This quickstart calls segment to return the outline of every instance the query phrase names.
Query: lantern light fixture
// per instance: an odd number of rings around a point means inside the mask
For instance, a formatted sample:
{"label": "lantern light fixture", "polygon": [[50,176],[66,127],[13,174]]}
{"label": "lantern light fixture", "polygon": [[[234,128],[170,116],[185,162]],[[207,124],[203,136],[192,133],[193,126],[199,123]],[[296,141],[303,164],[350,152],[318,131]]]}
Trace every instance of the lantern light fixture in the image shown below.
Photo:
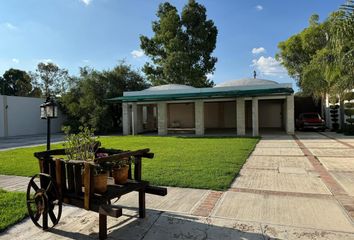
{"label": "lantern light fixture", "polygon": [[40,115],[41,119],[57,118],[58,116],[58,108],[54,101],[52,99],[48,98],[47,97],[46,102],[40,105]]}
{"label": "lantern light fixture", "polygon": [[46,119],[47,121],[47,151],[51,150],[50,149],[50,136],[51,132],[50,127],[50,120],[53,118],[57,118],[58,116],[58,108],[54,101],[49,97],[47,97],[46,101],[42,104],[40,106],[40,115],[41,119]]}

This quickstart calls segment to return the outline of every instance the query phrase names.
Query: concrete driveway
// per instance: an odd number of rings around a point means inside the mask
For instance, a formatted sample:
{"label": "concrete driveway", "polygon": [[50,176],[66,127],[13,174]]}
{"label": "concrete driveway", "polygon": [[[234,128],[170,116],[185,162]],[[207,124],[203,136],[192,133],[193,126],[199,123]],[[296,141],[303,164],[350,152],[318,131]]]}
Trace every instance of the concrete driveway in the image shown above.
{"label": "concrete driveway", "polygon": [[[18,136],[14,137],[0,138],[0,151],[3,150],[29,146],[37,145],[46,144],[46,134],[42,134],[40,135],[28,135]],[[52,143],[56,142],[63,141],[65,135],[61,134],[51,134],[51,141]]]}
{"label": "concrete driveway", "polygon": [[[226,239],[349,239],[354,240],[354,138],[331,133],[321,133],[300,132],[293,136],[278,134],[264,135],[228,191],[223,192],[197,189],[169,188],[167,197],[147,196],[148,218],[143,220],[136,219],[137,194],[133,193],[124,196],[118,203],[124,206],[128,206],[129,210],[124,210],[124,216],[117,219],[109,218],[109,239],[213,239],[217,240]],[[59,225],[46,233],[35,227],[28,219],[11,228],[0,236],[1,239],[97,239],[98,225],[98,214],[64,205],[64,213]],[[19,184],[15,185],[16,179],[0,180],[0,187],[13,185],[13,190],[24,188],[26,179],[18,179]]]}
{"label": "concrete driveway", "polygon": [[[304,238],[312,236],[308,239],[347,239],[342,236],[331,237],[325,236],[315,238],[315,232],[308,235],[297,228],[315,229],[319,232],[328,233],[328,231],[354,233],[354,138],[331,133],[298,132],[295,136],[279,135],[264,135],[255,150],[249,158],[228,192],[221,198],[211,216],[261,222],[264,230],[271,229],[273,236],[281,239]],[[347,238],[354,239],[353,234]]]}

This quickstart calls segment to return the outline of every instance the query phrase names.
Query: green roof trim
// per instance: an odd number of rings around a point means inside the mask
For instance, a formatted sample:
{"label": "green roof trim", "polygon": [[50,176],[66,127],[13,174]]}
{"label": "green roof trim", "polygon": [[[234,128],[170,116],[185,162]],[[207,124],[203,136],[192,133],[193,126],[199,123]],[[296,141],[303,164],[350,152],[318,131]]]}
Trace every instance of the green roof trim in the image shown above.
{"label": "green roof trim", "polygon": [[294,92],[292,88],[269,88],[267,89],[241,90],[218,91],[212,92],[183,93],[167,94],[145,95],[129,96],[125,96],[107,99],[107,101],[114,102],[138,102],[157,101],[180,100],[206,99],[213,98],[238,97],[251,97],[269,95],[278,95],[282,94],[289,95]]}

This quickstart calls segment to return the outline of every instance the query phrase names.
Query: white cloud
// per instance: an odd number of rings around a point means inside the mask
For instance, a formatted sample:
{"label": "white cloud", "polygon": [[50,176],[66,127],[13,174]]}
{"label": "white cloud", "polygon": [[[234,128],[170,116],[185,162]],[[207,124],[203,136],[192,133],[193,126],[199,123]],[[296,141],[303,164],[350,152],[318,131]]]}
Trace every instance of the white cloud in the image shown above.
{"label": "white cloud", "polygon": [[144,56],[144,52],[140,49],[138,50],[133,50],[131,53],[132,57],[135,58],[140,58]]}
{"label": "white cloud", "polygon": [[91,4],[92,0],[80,0],[80,2],[81,2],[87,6]]}
{"label": "white cloud", "polygon": [[19,59],[15,58],[13,58],[12,61],[13,63],[18,64],[19,63]]}
{"label": "white cloud", "polygon": [[16,26],[9,22],[4,22],[6,23],[2,23],[1,25],[6,28],[10,30],[17,30],[18,28]]}
{"label": "white cloud", "polygon": [[287,71],[285,69],[275,58],[271,57],[266,57],[262,56],[257,59],[253,59],[252,62],[251,66],[256,68],[256,70],[260,72],[262,74],[268,76],[275,76],[282,77],[286,75],[287,73]]}
{"label": "white cloud", "polygon": [[85,63],[87,63],[91,62],[87,59],[81,60]]}
{"label": "white cloud", "polygon": [[209,74],[206,74],[207,79],[209,80],[213,80],[214,76],[212,73],[207,73]]}
{"label": "white cloud", "polygon": [[256,5],[255,8],[257,11],[262,11],[263,10],[263,6],[261,5]]}
{"label": "white cloud", "polygon": [[266,51],[266,49],[262,47],[258,47],[260,48],[254,48],[252,49],[252,53],[255,54],[265,53]]}
{"label": "white cloud", "polygon": [[40,62],[48,64],[46,63],[53,63],[53,60],[51,59],[42,59],[37,62],[41,63]]}

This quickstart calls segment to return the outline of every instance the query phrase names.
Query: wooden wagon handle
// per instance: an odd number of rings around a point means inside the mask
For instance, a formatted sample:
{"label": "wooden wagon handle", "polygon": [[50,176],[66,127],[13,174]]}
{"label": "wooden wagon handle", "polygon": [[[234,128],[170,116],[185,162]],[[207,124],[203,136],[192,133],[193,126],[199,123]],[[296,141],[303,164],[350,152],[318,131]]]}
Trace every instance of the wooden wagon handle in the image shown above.
{"label": "wooden wagon handle", "polygon": [[[146,158],[153,158],[155,154],[148,152],[151,150],[149,149],[144,149],[133,151],[127,151],[112,149],[99,148],[96,153],[103,153],[101,152],[112,154],[112,155],[105,157],[99,158],[103,160],[104,161],[109,161],[103,159],[117,159],[124,158],[132,156],[140,156]],[[65,150],[67,149],[56,149],[52,150],[39,152],[35,152],[34,155],[37,159],[42,160],[46,160],[51,158],[51,156],[60,155],[66,155]]]}
{"label": "wooden wagon handle", "polygon": [[106,157],[103,157],[95,159],[95,162],[99,164],[102,163],[106,162],[110,162],[120,160],[129,157],[133,156],[136,157],[153,158],[154,156],[154,154],[153,153],[149,153],[150,149],[146,148],[148,149],[144,149],[135,151],[126,151],[116,154],[111,155]]}

